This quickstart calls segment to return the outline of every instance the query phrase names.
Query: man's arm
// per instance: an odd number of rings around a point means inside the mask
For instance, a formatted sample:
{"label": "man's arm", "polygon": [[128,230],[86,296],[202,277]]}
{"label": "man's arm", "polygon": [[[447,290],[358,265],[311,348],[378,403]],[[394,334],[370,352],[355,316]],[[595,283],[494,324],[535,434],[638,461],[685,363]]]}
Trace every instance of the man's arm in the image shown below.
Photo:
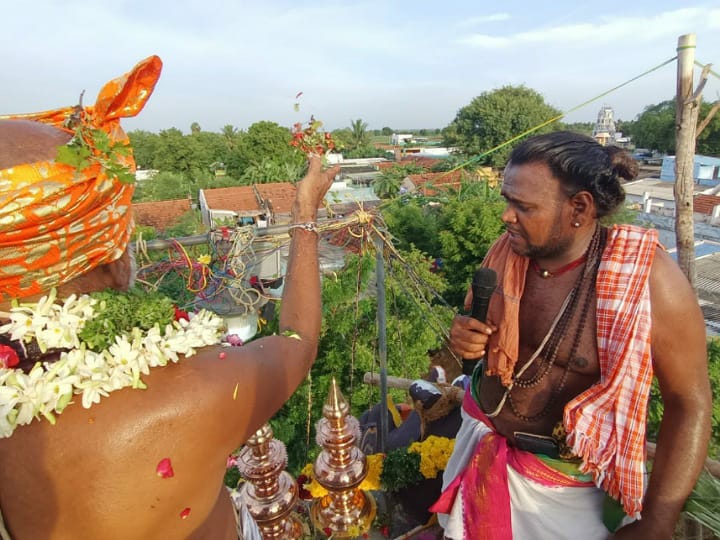
{"label": "man's arm", "polygon": [[[293,228],[280,317],[280,335],[258,339],[238,348],[207,348],[199,352],[192,368],[204,371],[202,378],[205,391],[220,397],[220,404],[214,406],[218,415],[227,419],[229,424],[224,431],[231,433],[236,445],[242,442],[273,415],[293,393],[306,375],[316,357],[321,321],[320,279],[318,256],[318,233],[301,228]],[[296,200],[293,209],[293,217],[296,224],[314,223],[317,217],[317,209],[338,171],[337,167],[323,171],[320,157],[312,157],[307,175],[297,186]]]}
{"label": "man's arm", "polygon": [[664,405],[664,412],[649,484],[640,521],[618,531],[614,538],[645,538],[670,539],[684,503],[694,486],[706,457],[711,427],[711,392],[708,375],[706,333],[703,316],[694,291],[679,268],[666,252],[658,248],[650,278],[652,313],[652,347],[654,371],[659,383]]}

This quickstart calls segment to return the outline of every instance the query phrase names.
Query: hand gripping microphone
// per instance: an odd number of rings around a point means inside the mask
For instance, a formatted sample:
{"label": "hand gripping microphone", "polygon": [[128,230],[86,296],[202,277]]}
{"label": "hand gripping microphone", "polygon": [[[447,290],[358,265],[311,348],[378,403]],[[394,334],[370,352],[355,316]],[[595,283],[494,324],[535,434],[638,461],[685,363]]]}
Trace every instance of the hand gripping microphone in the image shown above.
{"label": "hand gripping microphone", "polygon": [[[472,287],[473,297],[470,316],[473,318],[482,322],[486,322],[488,308],[491,297],[496,286],[497,276],[496,272],[489,268],[480,268],[474,274],[471,287]],[[463,374],[471,375],[476,365],[480,359],[463,360]]]}

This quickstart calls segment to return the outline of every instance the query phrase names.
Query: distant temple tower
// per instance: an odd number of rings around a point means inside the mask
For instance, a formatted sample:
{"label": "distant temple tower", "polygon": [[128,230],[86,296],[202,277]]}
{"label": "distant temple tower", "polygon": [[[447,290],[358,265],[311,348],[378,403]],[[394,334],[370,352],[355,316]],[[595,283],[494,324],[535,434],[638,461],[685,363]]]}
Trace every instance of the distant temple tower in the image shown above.
{"label": "distant temple tower", "polygon": [[614,119],[614,112],[611,106],[604,105],[600,110],[598,114],[597,120],[593,128],[592,137],[599,143],[603,145],[611,144],[615,142],[616,134],[616,125]]}

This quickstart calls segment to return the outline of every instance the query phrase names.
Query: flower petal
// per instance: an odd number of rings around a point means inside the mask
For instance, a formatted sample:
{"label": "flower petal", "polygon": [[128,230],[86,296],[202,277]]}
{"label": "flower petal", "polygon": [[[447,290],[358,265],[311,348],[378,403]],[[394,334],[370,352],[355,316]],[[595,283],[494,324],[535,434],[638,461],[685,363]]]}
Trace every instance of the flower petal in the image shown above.
{"label": "flower petal", "polygon": [[174,470],[173,470],[170,458],[163,458],[157,465],[156,472],[159,477],[164,479],[174,477]]}

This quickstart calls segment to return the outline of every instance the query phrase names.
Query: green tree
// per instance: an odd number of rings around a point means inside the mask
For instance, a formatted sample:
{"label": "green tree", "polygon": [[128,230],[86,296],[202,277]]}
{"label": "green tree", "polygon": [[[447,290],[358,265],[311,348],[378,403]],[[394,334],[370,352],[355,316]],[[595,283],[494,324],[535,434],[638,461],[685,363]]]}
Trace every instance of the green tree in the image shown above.
{"label": "green tree", "polygon": [[259,163],[250,165],[246,168],[241,177],[242,183],[246,185],[279,182],[295,182],[301,178],[305,169],[304,165],[296,162],[288,162],[280,163],[270,159],[266,159]]}
{"label": "green tree", "polygon": [[395,165],[385,170],[373,181],[372,186],[376,194],[381,198],[395,198],[399,193],[402,182],[408,175],[422,172],[424,168],[412,163],[405,165]]}
{"label": "green tree", "polygon": [[[646,148],[669,154],[675,154],[675,117],[676,113],[675,98],[645,108],[635,121],[630,123],[625,123],[624,129],[631,137],[636,146],[640,148]],[[697,139],[696,152],[700,154],[715,156],[720,156],[720,116],[715,115]],[[701,101],[698,123],[702,122],[708,115],[712,107],[711,103]]]}
{"label": "green tree", "polygon": [[134,130],[127,133],[133,150],[133,155],[138,168],[143,169],[155,169],[154,159],[159,141],[159,135],[143,130]]}
{"label": "green tree", "polygon": [[438,224],[439,212],[437,208],[426,204],[424,199],[413,198],[415,199],[396,199],[382,209],[383,217],[397,247],[403,250],[409,250],[414,247],[431,257],[440,255],[440,244],[438,234]]}
{"label": "green tree", "polygon": [[[377,337],[376,319],[377,307],[375,288],[371,281],[374,270],[374,257],[369,254],[362,257],[350,256],[344,270],[323,279],[322,290],[323,317],[317,360],[313,366],[310,375],[271,422],[275,436],[285,442],[288,449],[290,470],[297,471],[313,456],[307,454],[310,446],[315,452],[313,425],[320,417],[332,378],[336,380],[351,405],[351,413],[357,416],[379,401],[378,389],[361,383],[364,373],[378,370],[376,357]],[[386,264],[387,334],[387,358],[388,372],[407,378],[416,378],[426,372],[428,367],[427,352],[440,344],[439,325],[449,326],[453,311],[445,307],[430,305],[431,290],[442,292],[444,285],[442,278],[430,272],[430,261],[417,251],[403,252],[403,263],[391,261]],[[409,283],[419,277],[423,296],[418,295]],[[390,390],[397,400],[405,400],[404,392]]]}
{"label": "green tree", "polygon": [[675,146],[675,100],[671,99],[654,105],[647,106],[632,125],[629,132],[636,147],[659,151],[660,152],[673,154]]}
{"label": "green tree", "polygon": [[200,133],[201,131],[201,127],[199,123],[197,122],[193,122],[190,127],[191,133],[192,134],[194,135]]}
{"label": "green tree", "polygon": [[381,134],[384,136],[390,136],[393,134],[393,130],[389,127],[383,127],[381,131]]}
{"label": "green tree", "polygon": [[[463,153],[469,156],[478,155],[560,114],[558,110],[545,103],[541,94],[524,86],[507,86],[485,93],[473,99],[471,103],[460,109],[445,133],[446,145],[455,146]],[[485,157],[483,162],[496,167],[502,167],[506,162],[512,148],[505,147]],[[548,125],[533,133],[543,133],[551,131],[558,126]]]}
{"label": "green tree", "polygon": [[448,287],[445,297],[450,305],[461,307],[469,283],[475,270],[484,257],[492,243],[502,234],[504,227],[501,216],[506,204],[496,188],[490,188],[486,182],[462,183],[457,191],[449,194],[443,203],[438,225],[444,276],[448,276]]}
{"label": "green tree", "polygon": [[165,171],[161,171],[152,178],[138,185],[133,198],[136,202],[147,201],[157,201],[179,199],[191,197],[197,200],[197,187],[189,179],[186,175]]}
{"label": "green tree", "polygon": [[234,149],[237,146],[239,138],[239,133],[237,129],[233,126],[231,124],[227,124],[222,128],[221,133],[227,149],[230,150]]}
{"label": "green tree", "polygon": [[350,129],[351,133],[350,150],[360,147],[365,146],[370,144],[370,136],[367,130],[368,126],[362,119],[351,120]]}
{"label": "green tree", "polygon": [[290,130],[273,122],[262,121],[252,124],[240,138],[235,149],[231,152],[227,162],[229,175],[240,178],[245,169],[251,165],[258,165],[266,160],[271,160],[277,163],[289,163],[304,164],[305,156],[289,144],[292,138]]}

